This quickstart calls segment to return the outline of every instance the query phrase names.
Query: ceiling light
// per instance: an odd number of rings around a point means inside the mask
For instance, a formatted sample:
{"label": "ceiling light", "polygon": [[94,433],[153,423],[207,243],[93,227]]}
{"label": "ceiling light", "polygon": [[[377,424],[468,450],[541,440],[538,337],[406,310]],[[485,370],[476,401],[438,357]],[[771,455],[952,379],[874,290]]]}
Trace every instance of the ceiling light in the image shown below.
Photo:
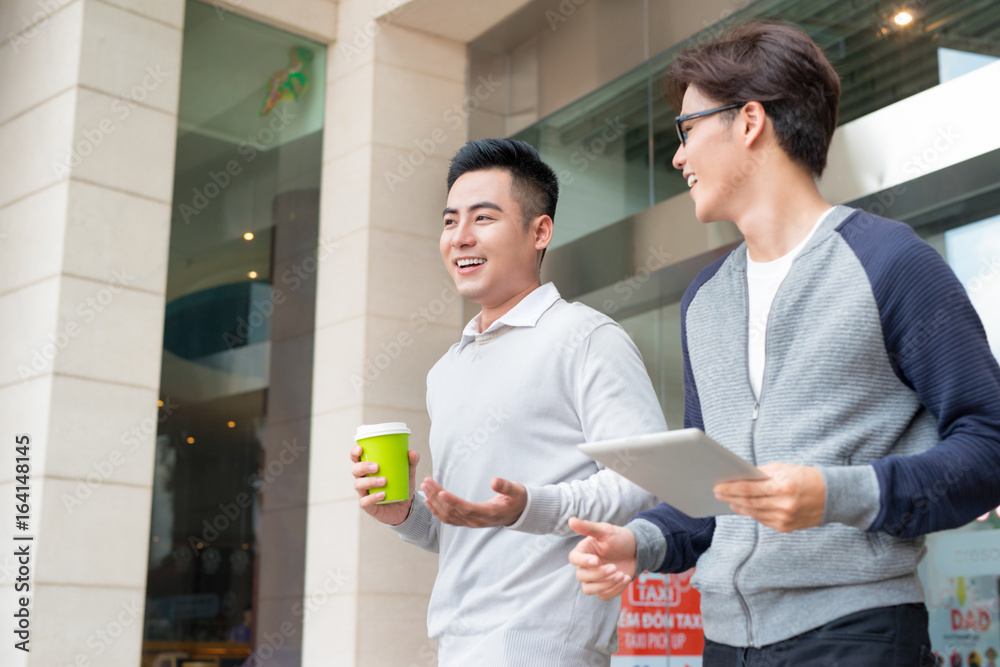
{"label": "ceiling light", "polygon": [[228,420],[227,425],[229,428],[234,428],[236,424],[235,421],[229,421]]}
{"label": "ceiling light", "polygon": [[910,24],[913,20],[913,15],[906,11],[902,11],[897,13],[893,19],[896,24],[900,26],[904,26]]}
{"label": "ceiling light", "polygon": [[186,440],[187,443],[190,444],[194,444],[195,440],[195,438],[189,436]]}
{"label": "ceiling light", "polygon": [[162,400],[158,400],[157,403],[158,407],[162,407],[164,404]]}
{"label": "ceiling light", "polygon": [[252,240],[254,238],[254,234],[251,232],[246,232],[243,236],[244,239],[248,241]]}
{"label": "ceiling light", "polygon": [[258,275],[256,271],[251,271],[247,274],[249,278],[253,279],[257,278]]}

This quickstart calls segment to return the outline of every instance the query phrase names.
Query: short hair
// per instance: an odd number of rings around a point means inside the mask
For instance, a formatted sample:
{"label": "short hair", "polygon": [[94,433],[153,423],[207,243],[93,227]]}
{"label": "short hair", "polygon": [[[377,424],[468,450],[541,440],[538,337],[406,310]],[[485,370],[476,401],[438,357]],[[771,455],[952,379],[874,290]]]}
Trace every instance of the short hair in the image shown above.
{"label": "short hair", "polygon": [[525,226],[538,215],[547,215],[554,220],[559,191],[558,180],[553,170],[543,161],[534,147],[523,141],[501,138],[489,138],[467,142],[452,159],[447,178],[447,186],[449,192],[457,179],[466,173],[493,169],[507,171],[511,176],[511,195],[520,204]]}
{"label": "short hair", "polygon": [[[841,85],[838,74],[819,46],[802,30],[790,24],[759,20],[753,20],[738,26],[717,40],[692,46],[682,51],[666,70],[664,81],[670,102],[680,110],[685,90],[692,86],[721,105],[745,103],[751,101],[761,102],[767,115],[771,119],[779,145],[793,160],[806,167],[818,178],[825,169],[830,143],[837,124]],[[727,116],[734,119],[737,110]]]}

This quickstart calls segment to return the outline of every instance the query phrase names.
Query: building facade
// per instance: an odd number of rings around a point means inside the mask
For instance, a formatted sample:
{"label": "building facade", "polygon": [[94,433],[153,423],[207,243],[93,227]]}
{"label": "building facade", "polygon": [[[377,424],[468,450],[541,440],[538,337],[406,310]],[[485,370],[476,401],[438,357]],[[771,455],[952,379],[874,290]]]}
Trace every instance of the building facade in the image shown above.
{"label": "building facade", "polygon": [[[1000,345],[1000,128],[992,118],[1000,98],[1000,7],[969,0],[837,3],[808,0],[500,0],[464,2],[457,0],[11,0],[0,5],[0,146],[0,307],[5,354],[0,369],[0,412],[8,444],[0,485],[5,520],[0,527],[0,613],[16,622],[2,649],[4,665],[92,666],[272,664],[283,665],[436,665],[436,644],[426,636],[425,616],[437,558],[408,546],[358,510],[347,458],[357,424],[405,420],[429,471],[424,375],[476,311],[453,291],[437,247],[448,159],[467,139],[509,135],[530,141],[558,171],[563,192],[543,273],[569,299],[588,303],[622,322],[641,350],[670,426],[682,424],[679,297],[698,270],[740,242],[731,224],[698,225],[684,184],[669,163],[678,142],[658,78],[677,50],[756,15],[776,17],[802,25],[828,53],[844,80],[841,120],[821,189],[826,198],[907,222],[949,259],[980,312],[996,352]],[[1000,648],[1000,518],[995,512],[965,528],[929,538],[923,570],[935,648],[955,664],[985,664]],[[666,637],[671,600],[657,598],[652,617]],[[672,664],[658,648],[622,665]]]}

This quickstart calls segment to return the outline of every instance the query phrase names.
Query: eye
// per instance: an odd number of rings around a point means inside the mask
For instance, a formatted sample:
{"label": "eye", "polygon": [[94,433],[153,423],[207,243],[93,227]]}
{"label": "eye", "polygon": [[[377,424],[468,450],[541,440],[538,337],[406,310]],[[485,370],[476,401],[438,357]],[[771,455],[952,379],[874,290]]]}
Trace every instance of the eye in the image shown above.
{"label": "eye", "polygon": [[447,227],[450,225],[452,225],[456,224],[456,221],[449,219],[445,219],[444,222],[444,226]]}
{"label": "eye", "polygon": [[477,222],[482,221],[490,221],[494,220],[490,217],[485,215],[479,215],[475,218]]}

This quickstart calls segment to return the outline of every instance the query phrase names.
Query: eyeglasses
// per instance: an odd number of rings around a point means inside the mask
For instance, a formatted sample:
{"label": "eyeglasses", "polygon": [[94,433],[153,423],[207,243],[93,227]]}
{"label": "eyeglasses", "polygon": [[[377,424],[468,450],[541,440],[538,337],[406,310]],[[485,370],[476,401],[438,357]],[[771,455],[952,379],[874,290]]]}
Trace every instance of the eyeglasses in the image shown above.
{"label": "eyeglasses", "polygon": [[695,119],[702,118],[724,111],[743,107],[747,103],[737,103],[684,115],[675,117],[675,124],[678,136],[682,145],[686,145],[687,133],[682,130],[682,123]]}

